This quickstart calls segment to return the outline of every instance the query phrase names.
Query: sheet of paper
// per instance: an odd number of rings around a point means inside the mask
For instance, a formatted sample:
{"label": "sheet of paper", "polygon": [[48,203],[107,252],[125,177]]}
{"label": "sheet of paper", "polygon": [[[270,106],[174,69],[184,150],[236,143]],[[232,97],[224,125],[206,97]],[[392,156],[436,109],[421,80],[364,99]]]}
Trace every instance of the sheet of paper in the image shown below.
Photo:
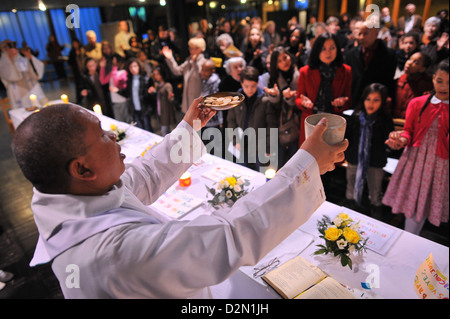
{"label": "sheet of paper", "polygon": [[252,173],[249,169],[234,167],[229,167],[221,165],[220,166],[216,166],[202,174],[202,176],[215,182],[219,182],[225,178],[229,176],[235,176],[250,180],[255,176],[256,172]]}
{"label": "sheet of paper", "polygon": [[392,175],[393,174],[395,170],[399,160],[397,159],[387,157],[387,162],[383,170]]}
{"label": "sheet of paper", "polygon": [[438,266],[435,262],[432,253],[431,253],[419,267],[416,273],[414,281],[414,288],[417,294],[420,299],[449,299],[449,283],[448,279],[440,270]]}
{"label": "sheet of paper", "polygon": [[369,238],[367,242],[367,248],[379,254],[384,256],[396,241],[401,234],[401,230],[392,226],[383,223],[371,218],[365,217],[361,214],[357,215],[347,208],[342,207],[344,213],[347,213],[355,222],[359,222],[361,232],[364,238]]}
{"label": "sheet of paper", "polygon": [[171,187],[168,191],[158,198],[159,199],[150,206],[156,209],[160,212],[174,219],[178,219],[185,215],[191,211],[195,208],[202,204],[203,200],[192,195],[186,192],[181,190],[177,190],[176,187]]}
{"label": "sheet of paper", "polygon": [[237,158],[235,159],[239,159],[240,157],[240,152],[230,141],[228,148],[228,152],[230,152],[235,157]]}

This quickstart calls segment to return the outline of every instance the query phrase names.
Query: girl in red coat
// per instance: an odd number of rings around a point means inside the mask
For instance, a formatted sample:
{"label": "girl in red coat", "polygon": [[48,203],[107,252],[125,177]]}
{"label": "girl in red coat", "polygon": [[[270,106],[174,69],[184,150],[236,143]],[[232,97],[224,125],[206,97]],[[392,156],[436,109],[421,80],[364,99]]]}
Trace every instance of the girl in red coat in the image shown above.
{"label": "girl in red coat", "polygon": [[410,102],[407,109],[404,130],[391,132],[385,144],[394,149],[405,148],[394,173],[390,181],[383,200],[384,204],[392,207],[392,213],[405,213],[405,230],[419,235],[427,218],[434,226],[439,226],[441,222],[448,222],[449,210],[449,67],[448,58],[440,63],[436,72],[433,77],[434,90],[431,94],[415,98]]}
{"label": "girl in red coat", "polygon": [[350,66],[343,63],[343,57],[336,36],[328,32],[324,32],[315,39],[309,58],[308,65],[301,68],[298,82],[298,86],[296,94],[296,105],[302,112],[300,132],[299,148],[305,139],[304,125],[304,121],[307,116],[316,113],[333,113],[341,115],[344,110],[348,109],[351,105],[351,91],[352,75]]}

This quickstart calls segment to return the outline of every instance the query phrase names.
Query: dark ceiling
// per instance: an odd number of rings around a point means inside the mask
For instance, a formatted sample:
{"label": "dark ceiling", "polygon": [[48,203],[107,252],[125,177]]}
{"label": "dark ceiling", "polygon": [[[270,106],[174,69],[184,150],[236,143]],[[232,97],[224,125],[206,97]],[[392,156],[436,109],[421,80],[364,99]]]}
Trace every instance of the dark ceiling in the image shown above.
{"label": "dark ceiling", "polygon": [[[125,5],[123,4],[132,5],[152,5],[159,4],[159,0],[145,0],[145,2],[141,2],[138,0],[43,0],[43,3],[46,5],[47,9],[63,8],[70,4],[75,4],[81,7],[98,6],[104,6]],[[0,0],[0,11],[8,11],[14,8],[18,10],[34,10],[38,9],[38,0]],[[186,2],[193,2],[197,0],[186,0]]]}

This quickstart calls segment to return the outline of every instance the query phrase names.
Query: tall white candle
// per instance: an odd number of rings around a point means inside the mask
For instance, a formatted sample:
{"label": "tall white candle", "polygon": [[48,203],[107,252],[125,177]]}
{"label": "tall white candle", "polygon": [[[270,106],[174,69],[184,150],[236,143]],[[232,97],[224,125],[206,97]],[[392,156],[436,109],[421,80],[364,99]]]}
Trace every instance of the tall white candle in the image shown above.
{"label": "tall white candle", "polygon": [[60,97],[64,104],[65,103],[69,103],[68,96],[66,94],[62,94],[61,97]]}
{"label": "tall white candle", "polygon": [[274,169],[270,168],[271,169],[267,169],[265,173],[266,179],[266,181],[268,181],[274,178],[276,174],[276,171]]}
{"label": "tall white candle", "polygon": [[31,94],[29,97],[30,101],[32,106],[38,106],[37,97],[35,94]]}
{"label": "tall white candle", "polygon": [[102,113],[101,106],[97,104],[95,105],[94,105],[93,109],[96,114],[98,115],[102,115]]}

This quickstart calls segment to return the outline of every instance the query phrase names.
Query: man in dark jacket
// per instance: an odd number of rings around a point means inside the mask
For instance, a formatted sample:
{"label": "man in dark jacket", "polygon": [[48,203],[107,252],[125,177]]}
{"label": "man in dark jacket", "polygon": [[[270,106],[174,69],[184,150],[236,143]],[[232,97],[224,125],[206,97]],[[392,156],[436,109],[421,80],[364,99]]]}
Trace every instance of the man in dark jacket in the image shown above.
{"label": "man in dark jacket", "polygon": [[359,31],[358,40],[359,45],[349,50],[345,54],[345,63],[351,67],[352,71],[352,101],[358,102],[364,88],[371,83],[380,83],[385,85],[388,89],[389,98],[393,99],[395,95],[395,84],[394,77],[397,63],[396,54],[394,50],[387,48],[383,41],[377,38],[379,29],[365,22]]}

